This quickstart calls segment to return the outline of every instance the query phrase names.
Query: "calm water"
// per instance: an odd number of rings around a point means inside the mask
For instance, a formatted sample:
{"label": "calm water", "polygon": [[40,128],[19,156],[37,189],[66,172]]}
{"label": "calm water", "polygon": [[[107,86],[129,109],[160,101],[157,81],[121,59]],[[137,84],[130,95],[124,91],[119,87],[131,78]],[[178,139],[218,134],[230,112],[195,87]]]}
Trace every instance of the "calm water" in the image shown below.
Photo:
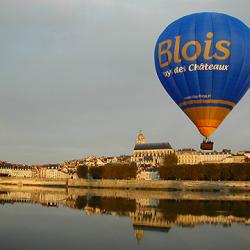
{"label": "calm water", "polygon": [[0,232],[1,250],[10,249],[108,249],[130,249],[214,249],[245,249],[250,250],[250,200],[243,195],[229,197],[225,199],[214,193],[214,201],[212,195],[200,194],[189,195],[182,200],[183,195],[178,193],[114,190],[77,190],[20,188],[0,188]]}

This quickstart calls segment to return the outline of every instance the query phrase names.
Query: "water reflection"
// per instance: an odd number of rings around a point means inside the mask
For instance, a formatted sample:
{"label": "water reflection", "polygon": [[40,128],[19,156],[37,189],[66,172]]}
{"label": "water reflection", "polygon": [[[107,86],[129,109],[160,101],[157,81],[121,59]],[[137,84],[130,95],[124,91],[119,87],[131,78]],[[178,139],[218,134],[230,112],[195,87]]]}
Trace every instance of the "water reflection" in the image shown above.
{"label": "water reflection", "polygon": [[145,231],[160,231],[169,232],[174,226],[183,227],[193,227],[203,224],[230,226],[234,224],[250,225],[250,200],[248,196],[240,194],[230,197],[226,196],[218,197],[214,194],[215,200],[209,200],[209,196],[203,193],[199,194],[189,194],[188,199],[178,199],[178,193],[134,191],[122,190],[101,190],[65,189],[27,188],[1,187],[0,192],[0,204],[15,203],[29,203],[38,204],[49,207],[66,207],[80,210],[87,215],[100,215],[123,216],[130,217],[136,239],[139,241],[143,238]]}

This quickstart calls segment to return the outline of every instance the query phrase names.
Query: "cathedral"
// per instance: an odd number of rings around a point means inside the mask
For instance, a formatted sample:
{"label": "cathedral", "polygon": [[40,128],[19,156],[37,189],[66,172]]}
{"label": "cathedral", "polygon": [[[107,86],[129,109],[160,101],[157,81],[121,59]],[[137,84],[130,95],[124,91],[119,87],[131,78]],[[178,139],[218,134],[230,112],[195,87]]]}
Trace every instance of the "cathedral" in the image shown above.
{"label": "cathedral", "polygon": [[175,152],[174,150],[168,142],[158,143],[146,143],[145,137],[142,131],[139,131],[138,135],[137,136],[136,143],[133,151],[133,155],[131,158],[131,162],[135,162],[138,165],[144,165],[159,166],[164,156],[171,154]]}

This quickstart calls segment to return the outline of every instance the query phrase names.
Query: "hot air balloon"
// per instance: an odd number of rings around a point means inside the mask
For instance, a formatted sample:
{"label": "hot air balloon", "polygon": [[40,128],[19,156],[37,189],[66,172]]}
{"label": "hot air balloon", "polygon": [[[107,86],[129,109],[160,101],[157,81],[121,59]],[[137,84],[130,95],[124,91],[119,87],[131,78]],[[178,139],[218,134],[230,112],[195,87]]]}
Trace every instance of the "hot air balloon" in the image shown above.
{"label": "hot air balloon", "polygon": [[163,86],[169,95],[191,120],[204,138],[201,149],[208,150],[213,149],[213,143],[208,139],[244,95],[247,91],[250,85],[250,30],[244,23],[237,19],[226,14],[214,13],[196,13],[181,18],[175,21],[164,30],[159,37],[156,43],[154,56],[157,75]]}

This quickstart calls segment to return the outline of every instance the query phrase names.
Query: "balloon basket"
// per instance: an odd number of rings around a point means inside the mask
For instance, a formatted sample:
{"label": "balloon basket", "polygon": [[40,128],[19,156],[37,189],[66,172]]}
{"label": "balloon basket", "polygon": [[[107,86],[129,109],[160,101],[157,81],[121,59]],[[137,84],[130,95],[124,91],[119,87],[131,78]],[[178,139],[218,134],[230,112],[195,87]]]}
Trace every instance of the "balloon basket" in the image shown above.
{"label": "balloon basket", "polygon": [[213,150],[213,145],[214,143],[206,138],[204,141],[203,139],[203,141],[200,145],[200,149],[203,150]]}

